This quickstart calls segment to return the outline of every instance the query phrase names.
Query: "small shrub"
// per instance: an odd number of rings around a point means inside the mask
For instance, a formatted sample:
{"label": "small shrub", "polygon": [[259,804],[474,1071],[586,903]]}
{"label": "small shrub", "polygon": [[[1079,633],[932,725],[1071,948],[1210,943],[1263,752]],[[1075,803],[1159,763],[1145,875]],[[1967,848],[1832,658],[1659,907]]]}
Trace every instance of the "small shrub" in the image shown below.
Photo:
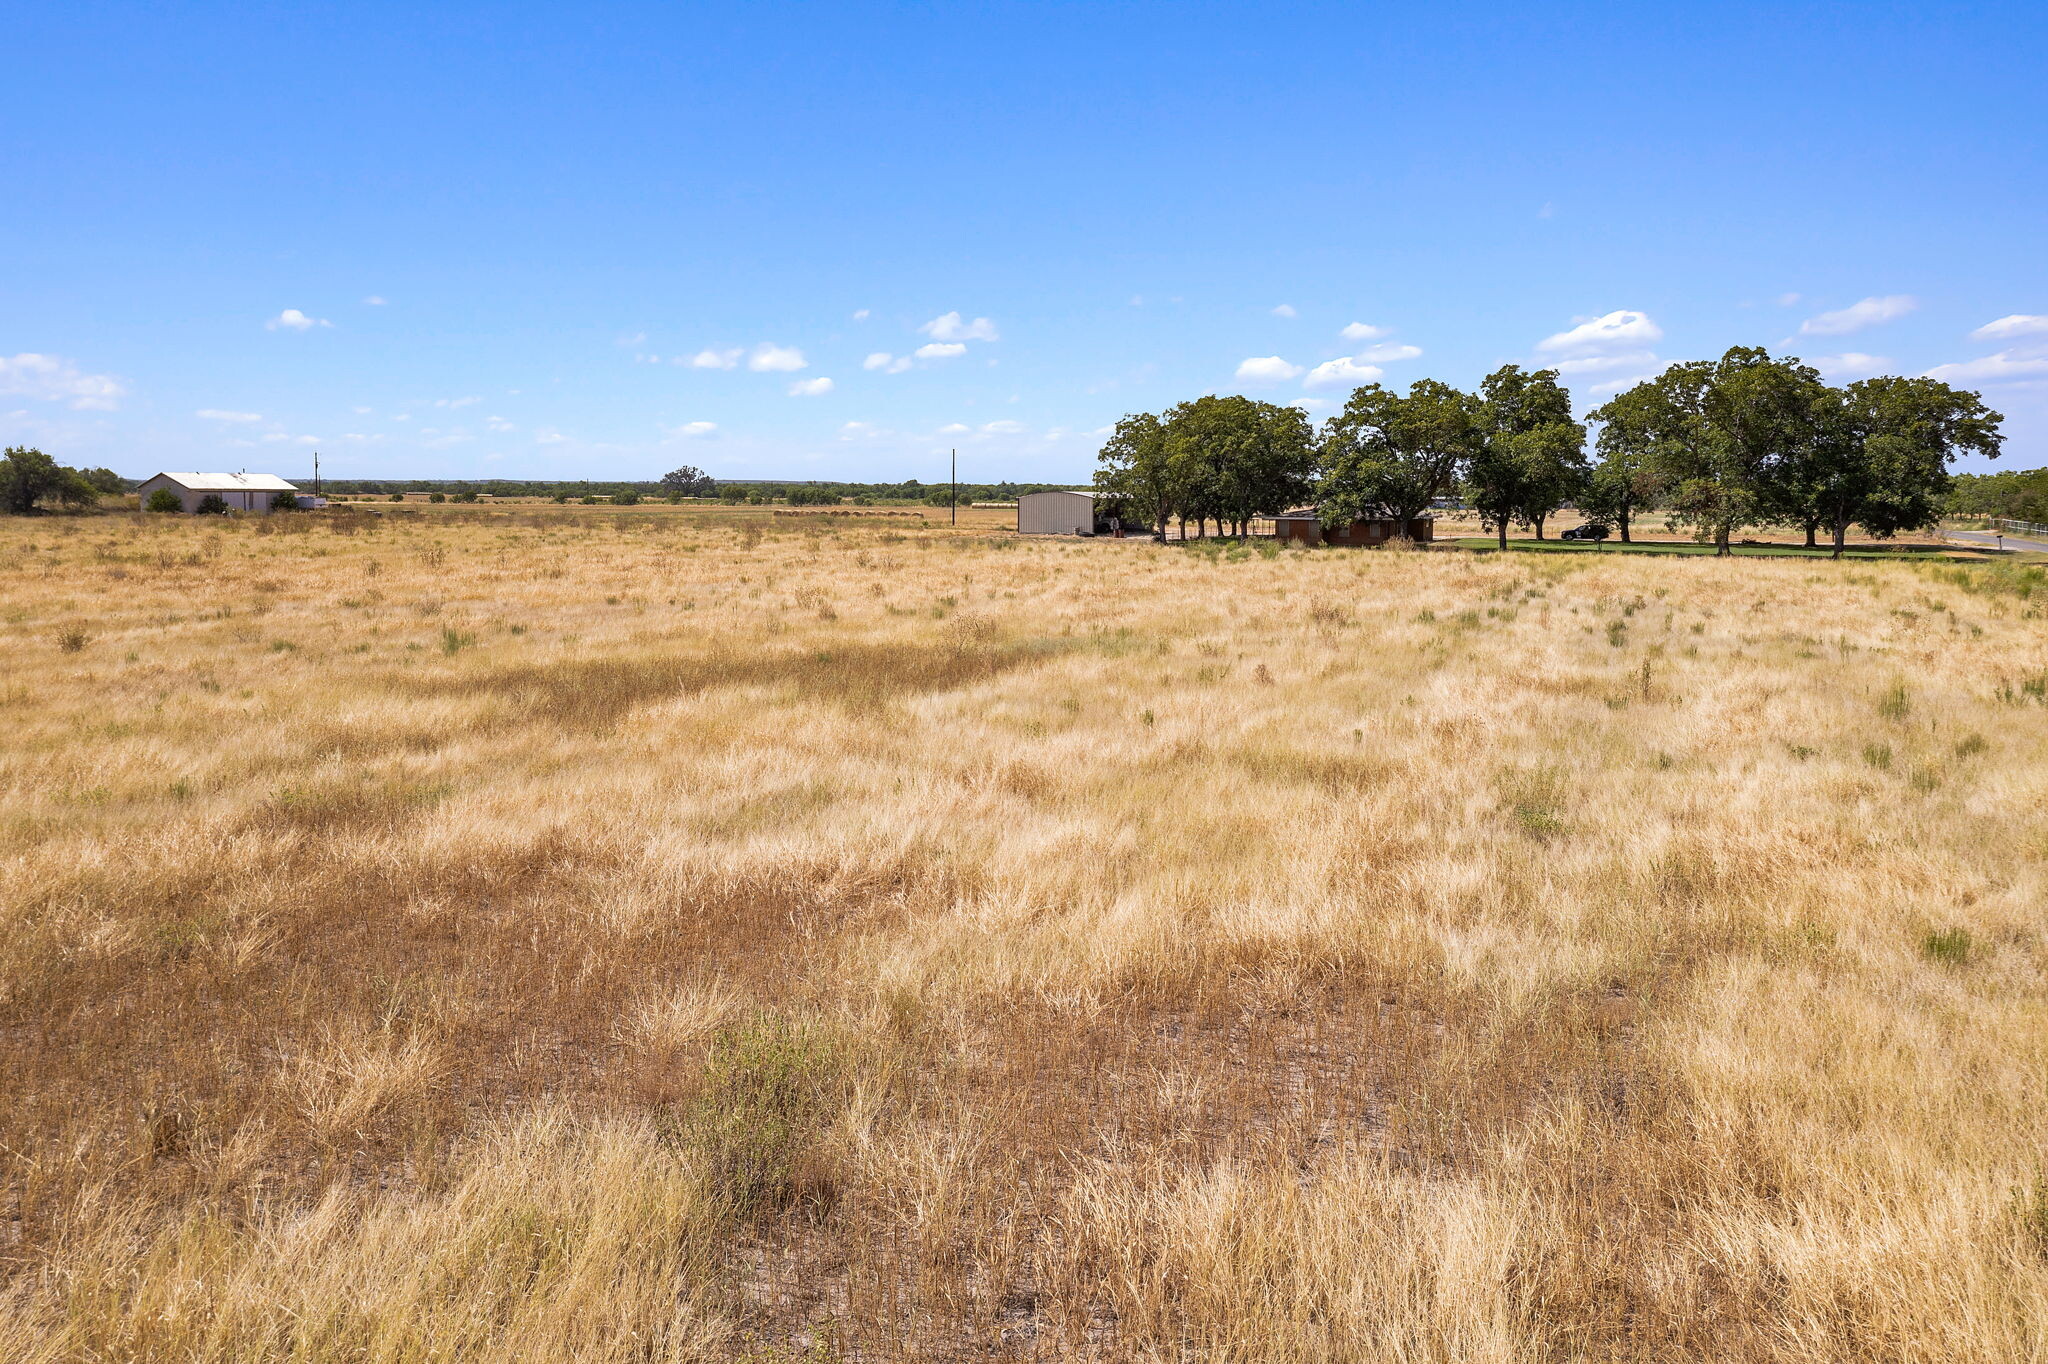
{"label": "small shrub", "polygon": [[1959,758],[1968,758],[1984,753],[1989,747],[1988,742],[1982,735],[1973,733],[1957,743],[1954,748],[1955,755]]}
{"label": "small shrub", "polygon": [[1911,711],[1909,694],[1904,684],[1894,684],[1879,701],[1878,710],[1881,717],[1895,722],[1904,720]]}
{"label": "small shrub", "polygon": [[82,628],[72,627],[59,634],[58,641],[60,651],[67,653],[77,653],[82,651],[90,641],[90,636]]}
{"label": "small shrub", "polygon": [[1965,964],[1973,954],[1974,946],[1972,935],[1965,929],[1956,929],[1931,931],[1924,935],[1921,945],[1923,953],[1929,959],[1951,965]]}
{"label": "small shrub", "polygon": [[207,515],[225,515],[229,509],[224,499],[217,494],[210,493],[202,497],[195,509],[196,514]]}
{"label": "small shrub", "polygon": [[430,494],[428,499],[430,503],[439,504],[447,502],[446,495],[440,492],[434,492]]}
{"label": "small shrub", "polygon": [[151,513],[178,513],[183,511],[183,504],[177,494],[166,488],[159,488],[152,491],[144,505],[144,510]]}
{"label": "small shrub", "polygon": [[1877,770],[1889,771],[1893,762],[1893,752],[1889,744],[1867,744],[1862,751],[1862,756],[1866,764]]}
{"label": "small shrub", "polygon": [[722,1030],[714,1040],[699,1092],[670,1134],[703,1156],[716,1192],[732,1214],[741,1217],[829,1198],[833,1183],[820,1147],[823,1130],[844,1100],[845,1058],[837,1041],[815,1025],[770,1012]]}

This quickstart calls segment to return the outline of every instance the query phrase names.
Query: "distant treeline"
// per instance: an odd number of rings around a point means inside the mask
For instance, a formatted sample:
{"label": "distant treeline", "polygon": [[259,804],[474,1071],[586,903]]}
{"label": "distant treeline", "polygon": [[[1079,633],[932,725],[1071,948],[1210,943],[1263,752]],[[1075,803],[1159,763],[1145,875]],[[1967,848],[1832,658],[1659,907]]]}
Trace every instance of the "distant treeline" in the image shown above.
{"label": "distant treeline", "polygon": [[[450,498],[467,495],[578,501],[587,497],[660,499],[675,491],[661,480],[563,481],[490,479],[484,480],[430,479],[321,479],[322,491],[336,495],[442,494]],[[720,479],[697,485],[691,496],[735,503],[788,503],[821,505],[828,502],[913,503],[947,505],[953,496],[953,484],[925,484],[913,479],[897,483]],[[963,506],[975,501],[1011,501],[1028,492],[1082,487],[1086,484],[960,483],[957,496]],[[312,479],[290,480],[310,491]]]}
{"label": "distant treeline", "polygon": [[1989,474],[1957,474],[1946,504],[1947,514],[1959,516],[2003,517],[2048,524],[2048,467]]}

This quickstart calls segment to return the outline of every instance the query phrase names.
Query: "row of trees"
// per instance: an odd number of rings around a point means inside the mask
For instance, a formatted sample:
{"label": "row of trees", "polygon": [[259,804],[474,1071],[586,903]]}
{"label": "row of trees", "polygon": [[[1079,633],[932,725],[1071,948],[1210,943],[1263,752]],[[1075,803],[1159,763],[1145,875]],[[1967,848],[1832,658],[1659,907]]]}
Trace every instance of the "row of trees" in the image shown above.
{"label": "row of trees", "polygon": [[63,466],[37,448],[9,447],[0,456],[0,512],[12,515],[27,515],[43,503],[74,507],[94,507],[102,495],[115,495],[127,490],[128,482],[105,468],[81,470]]}
{"label": "row of trees", "polygon": [[1734,533],[1749,526],[1786,525],[1803,528],[1808,546],[1825,529],[1838,555],[1851,525],[1880,537],[1935,524],[1950,492],[1949,462],[1966,452],[1998,456],[2001,418],[1973,394],[1927,378],[1880,377],[1836,388],[1800,361],[1738,346],[1716,360],[1674,365],[1587,414],[1597,426],[1592,453],[1558,372],[1503,365],[1470,394],[1435,380],[1417,380],[1404,395],[1374,383],[1355,390],[1342,411],[1314,431],[1301,411],[1238,397],[1204,397],[1156,414],[1126,416],[1101,452],[1096,486],[1134,518],[1242,533],[1248,520],[1314,498],[1325,525],[1340,525],[1361,517],[1389,517],[1403,528],[1444,496],[1463,495],[1505,546],[1510,523],[1542,531],[1546,519],[1568,503],[1617,529],[1625,542],[1638,515],[1654,508],[1726,553]]}

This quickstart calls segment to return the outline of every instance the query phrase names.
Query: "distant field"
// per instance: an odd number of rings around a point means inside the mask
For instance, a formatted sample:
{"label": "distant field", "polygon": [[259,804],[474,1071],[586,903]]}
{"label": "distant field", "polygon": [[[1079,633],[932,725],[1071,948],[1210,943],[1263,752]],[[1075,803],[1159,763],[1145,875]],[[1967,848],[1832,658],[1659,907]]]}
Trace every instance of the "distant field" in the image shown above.
{"label": "distant field", "polygon": [[794,515],[781,508],[478,506],[241,521],[123,517],[0,520],[0,1358],[11,1361],[1372,1360],[2039,1360],[2048,1346],[2048,572],[2019,564],[1187,547],[1002,536],[1014,513]]}

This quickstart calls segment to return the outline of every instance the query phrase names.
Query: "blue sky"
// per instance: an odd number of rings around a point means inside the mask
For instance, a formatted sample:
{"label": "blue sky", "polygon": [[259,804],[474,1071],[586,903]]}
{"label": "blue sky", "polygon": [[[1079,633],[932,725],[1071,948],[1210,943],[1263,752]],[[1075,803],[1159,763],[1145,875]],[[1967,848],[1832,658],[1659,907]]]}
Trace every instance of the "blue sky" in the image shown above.
{"label": "blue sky", "polygon": [[686,462],[728,477],[938,479],[957,445],[965,479],[1086,479],[1103,430],[1123,414],[1218,390],[1332,410],[1362,377],[1471,383],[1503,361],[1561,364],[1583,406],[1663,364],[1749,343],[1793,351],[1842,377],[1931,371],[1981,391],[2009,418],[2007,468],[2048,464],[2048,8],[2037,5],[267,5],[10,5],[0,15],[9,79],[0,132],[0,439],[137,476],[162,468],[306,470],[313,448],[334,477],[651,477]]}

